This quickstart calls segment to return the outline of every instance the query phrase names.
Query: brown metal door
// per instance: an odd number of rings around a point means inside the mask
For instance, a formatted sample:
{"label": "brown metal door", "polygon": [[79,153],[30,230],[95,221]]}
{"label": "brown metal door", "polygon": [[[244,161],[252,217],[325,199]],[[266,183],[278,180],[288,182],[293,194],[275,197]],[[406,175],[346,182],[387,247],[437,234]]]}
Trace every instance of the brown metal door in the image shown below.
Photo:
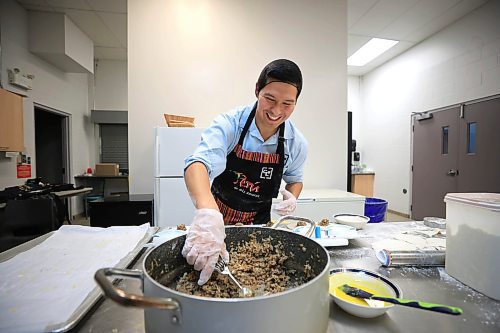
{"label": "brown metal door", "polygon": [[413,153],[412,202],[411,217],[416,220],[421,220],[426,216],[432,216],[445,218],[445,209],[444,196],[450,192],[457,192],[457,186],[458,144],[459,128],[458,123],[460,108],[454,107],[449,109],[432,113],[432,118],[418,120],[419,116],[413,116],[414,129],[413,136]]}
{"label": "brown metal door", "polygon": [[464,107],[464,118],[459,119],[460,125],[458,163],[459,167],[458,188],[458,192],[495,192],[500,193],[500,99],[498,98],[468,105]]}

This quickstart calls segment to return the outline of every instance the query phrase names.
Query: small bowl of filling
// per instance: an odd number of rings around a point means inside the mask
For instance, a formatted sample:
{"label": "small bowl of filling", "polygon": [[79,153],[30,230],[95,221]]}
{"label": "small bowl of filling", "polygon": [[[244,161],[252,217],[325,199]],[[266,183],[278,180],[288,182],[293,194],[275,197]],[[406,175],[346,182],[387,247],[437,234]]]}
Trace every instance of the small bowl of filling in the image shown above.
{"label": "small bowl of filling", "polygon": [[402,298],[402,292],[398,286],[383,276],[371,271],[361,269],[347,268],[338,268],[330,271],[329,284],[329,292],[335,303],[345,311],[355,316],[365,318],[372,318],[382,315],[388,310],[394,306],[394,304],[380,301],[368,300],[361,298],[351,296],[342,291],[342,286],[347,285],[352,287],[361,289],[375,295],[380,296]]}
{"label": "small bowl of filling", "polygon": [[336,214],[338,215],[334,215],[333,220],[334,218],[335,223],[351,226],[359,230],[359,229],[363,229],[370,220],[370,218],[366,216],[353,214]]}

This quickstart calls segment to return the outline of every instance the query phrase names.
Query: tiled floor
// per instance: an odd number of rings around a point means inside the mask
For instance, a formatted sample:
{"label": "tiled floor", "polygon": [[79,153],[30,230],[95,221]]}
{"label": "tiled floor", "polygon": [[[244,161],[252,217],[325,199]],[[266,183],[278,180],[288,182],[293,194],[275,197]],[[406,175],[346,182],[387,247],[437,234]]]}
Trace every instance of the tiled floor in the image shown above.
{"label": "tiled floor", "polygon": [[84,217],[85,216],[76,216],[78,217],[74,217],[72,223],[74,225],[80,225],[89,226],[89,219]]}
{"label": "tiled floor", "polygon": [[400,222],[409,221],[413,221],[413,220],[404,216],[390,212],[387,212],[386,215],[385,221],[388,222]]}

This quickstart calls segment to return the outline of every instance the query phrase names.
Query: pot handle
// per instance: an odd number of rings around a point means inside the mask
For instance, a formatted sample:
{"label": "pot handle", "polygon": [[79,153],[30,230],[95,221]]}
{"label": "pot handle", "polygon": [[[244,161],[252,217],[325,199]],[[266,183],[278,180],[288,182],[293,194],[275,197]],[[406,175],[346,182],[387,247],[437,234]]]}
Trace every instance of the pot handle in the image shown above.
{"label": "pot handle", "polygon": [[180,304],[175,299],[169,298],[149,297],[141,295],[131,294],[113,285],[107,276],[140,279],[142,282],[144,276],[142,271],[138,270],[132,270],[113,268],[102,268],[95,273],[94,278],[97,283],[103,291],[104,295],[121,305],[126,306],[133,306],[143,308],[153,308],[169,310],[172,314],[171,322],[175,324],[181,324],[181,311]]}
{"label": "pot handle", "polygon": [[310,238],[313,234],[315,230],[316,226],[316,223],[312,220],[307,218],[290,215],[286,215],[281,217],[276,224],[273,225],[272,228],[277,228],[283,221],[288,220],[304,221],[310,224],[310,227],[306,233],[305,236]]}

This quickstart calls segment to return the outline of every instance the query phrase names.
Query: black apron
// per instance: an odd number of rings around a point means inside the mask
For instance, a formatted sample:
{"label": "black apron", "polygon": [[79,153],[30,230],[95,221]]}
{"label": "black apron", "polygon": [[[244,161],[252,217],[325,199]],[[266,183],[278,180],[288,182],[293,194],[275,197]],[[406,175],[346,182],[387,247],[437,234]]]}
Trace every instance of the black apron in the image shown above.
{"label": "black apron", "polygon": [[255,152],[249,152],[242,149],[244,139],[255,116],[256,110],[255,104],[246,122],[237,144],[227,157],[226,167],[223,173],[214,179],[211,189],[220,211],[223,215],[225,224],[241,223],[246,224],[264,224],[270,221],[270,214],[272,199],[278,196],[284,168],[284,139],[285,123],[280,125],[277,149],[276,154],[271,154]]}

